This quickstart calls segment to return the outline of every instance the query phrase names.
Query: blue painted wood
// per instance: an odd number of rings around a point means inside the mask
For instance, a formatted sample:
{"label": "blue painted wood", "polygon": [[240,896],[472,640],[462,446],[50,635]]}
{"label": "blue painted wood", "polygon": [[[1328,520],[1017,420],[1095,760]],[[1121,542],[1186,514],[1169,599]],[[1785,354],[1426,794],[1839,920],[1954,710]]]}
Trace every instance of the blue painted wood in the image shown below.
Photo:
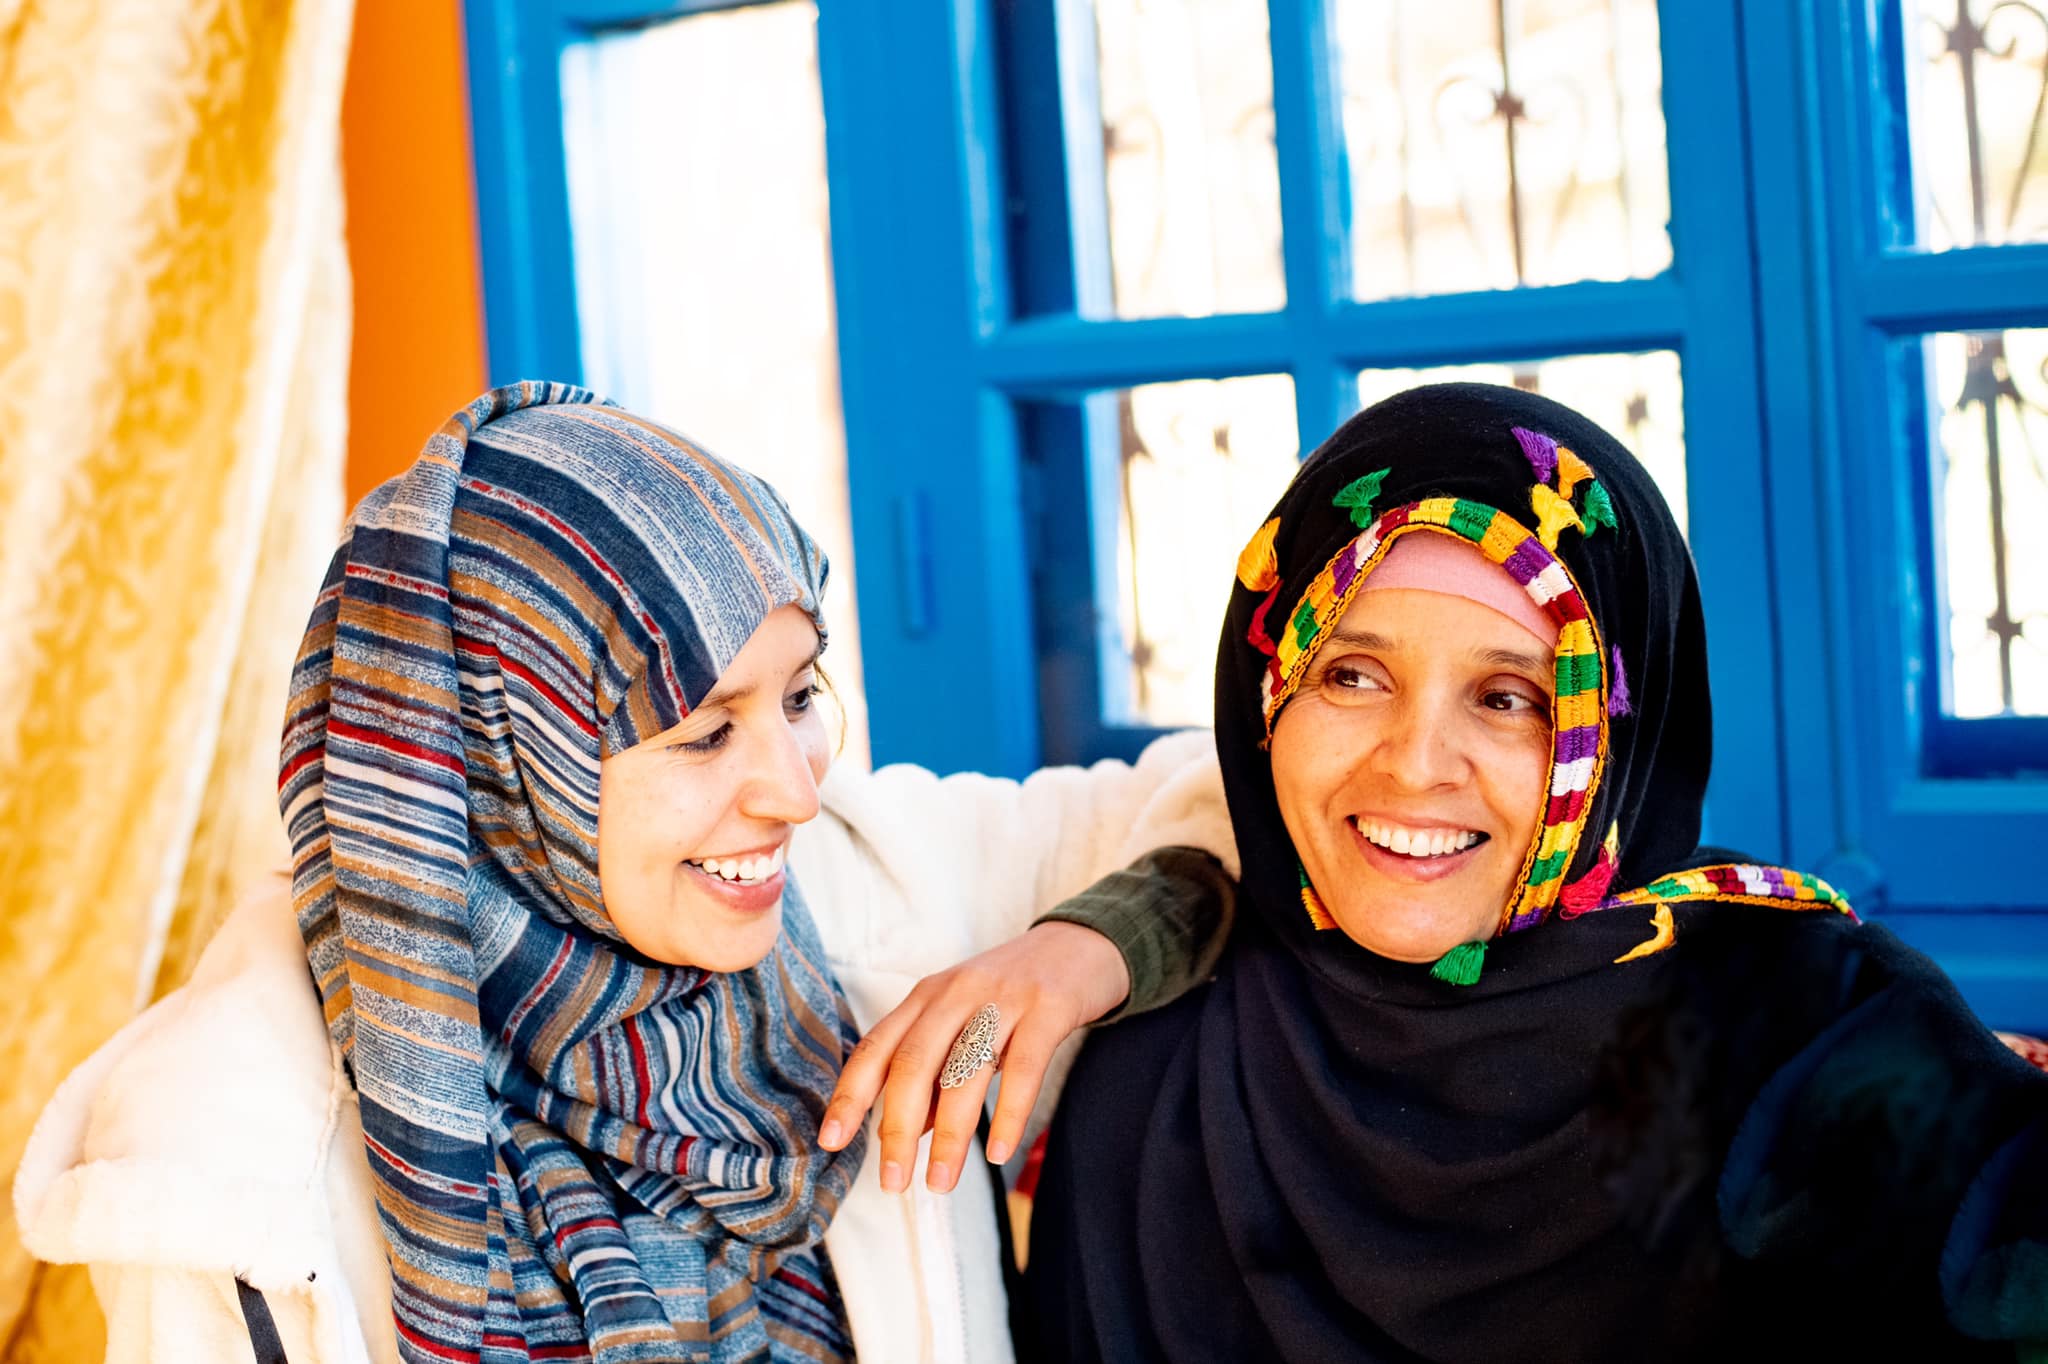
{"label": "blue painted wood", "polygon": [[1324,0],[1268,0],[1275,148],[1282,230],[1282,258],[1288,326],[1294,338],[1292,359],[1298,431],[1309,449],[1356,406],[1356,389],[1325,343],[1323,321],[1350,292],[1349,250],[1344,209],[1350,194],[1343,144],[1334,34]]}
{"label": "blue painted wood", "polygon": [[631,29],[678,18],[751,6],[764,0],[552,0],[556,13],[563,22],[585,32]]}
{"label": "blue painted wood", "polygon": [[487,368],[493,385],[534,378],[578,382],[582,379],[559,76],[561,52],[574,33],[549,0],[468,0],[464,7],[486,332]]}
{"label": "blue painted wood", "polygon": [[1750,188],[1740,137],[1730,135],[1743,124],[1739,28],[1732,8],[1716,5],[1665,5],[1660,15],[1675,276],[1687,299],[1682,349],[1690,544],[1697,562],[1709,637],[1709,666],[1714,704],[1714,767],[1706,804],[1715,839],[1768,858],[1781,857],[1785,843],[1777,688],[1781,642],[1773,592],[1775,529],[1762,467],[1760,365],[1753,312],[1739,302],[1755,297],[1748,219]]}
{"label": "blue painted wood", "polygon": [[1833,286],[1827,253],[1839,230],[1830,219],[1818,88],[1806,73],[1820,42],[1814,5],[1755,0],[1742,6],[1745,143],[1752,176],[1751,233],[1755,258],[1764,458],[1776,563],[1773,591],[1785,665],[1772,682],[1782,719],[1780,756],[1787,857],[1796,865],[1813,868],[1856,896],[1874,892],[1875,871],[1860,833],[1863,751],[1852,729],[1856,708],[1838,703],[1856,687],[1851,632],[1846,612],[1848,543],[1835,509],[1843,498],[1836,349],[1832,329],[1814,325],[1814,315],[1829,313]]}
{"label": "blue painted wood", "polygon": [[1872,324],[1894,333],[2006,328],[2048,325],[2048,244],[2027,244],[1937,253],[1892,253],[1864,263],[1853,277],[1854,305]]}
{"label": "blue painted wood", "polygon": [[2014,720],[1983,727],[1940,716],[1939,573],[1925,367],[1913,335],[1924,329],[2025,323],[2040,316],[2042,250],[2031,246],[1925,256],[1900,250],[1910,239],[1910,191],[1891,1],[1805,0],[1789,12],[1771,0],[1744,5],[1750,111],[1760,207],[1753,217],[1765,342],[1770,492],[1785,527],[1774,589],[1787,640],[1804,640],[1810,668],[1787,667],[1779,692],[1786,713],[1788,821],[1795,859],[1822,870],[1863,869],[1858,903],[1918,941],[1950,969],[1986,1015],[2037,1028],[2048,988],[2048,901],[2039,876],[2048,839],[2048,781],[1965,776],[2012,766],[2033,747],[2034,723]]}
{"label": "blue painted wood", "polygon": [[[1687,292],[1670,276],[1641,281],[1584,283],[1546,288],[1337,304],[1305,322],[1291,313],[1106,321],[1054,315],[1015,321],[987,339],[979,351],[981,377],[1010,391],[1052,393],[1170,379],[1278,372],[1305,357],[1330,360],[1346,368],[1394,367],[1545,358],[1558,355],[1662,349],[1679,345],[1686,334]],[[1317,428],[1303,424],[1304,443],[1314,445]],[[1354,404],[1346,402],[1335,415],[1348,414]]]}
{"label": "blue painted wood", "polygon": [[[977,0],[923,0],[898,6],[819,6],[820,65],[828,127],[827,156],[853,531],[864,552],[858,589],[872,746],[877,761],[909,760],[935,767],[1022,775],[1039,759],[1037,669],[1017,428],[1009,400],[978,382],[975,347],[1009,303],[1008,264],[989,240],[1001,231],[1003,168],[990,88],[996,63],[988,7]],[[929,582],[921,587],[905,582],[917,559],[892,553],[898,507],[908,499],[929,507]],[[906,603],[929,602],[923,619]]]}

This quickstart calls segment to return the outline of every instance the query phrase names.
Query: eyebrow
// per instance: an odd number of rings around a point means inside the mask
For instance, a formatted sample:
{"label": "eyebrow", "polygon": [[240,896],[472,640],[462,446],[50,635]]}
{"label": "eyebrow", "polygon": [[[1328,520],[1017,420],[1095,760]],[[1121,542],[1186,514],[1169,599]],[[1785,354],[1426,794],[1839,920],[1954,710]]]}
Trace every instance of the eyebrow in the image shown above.
{"label": "eyebrow", "polygon": [[[723,705],[743,700],[752,695],[755,690],[753,685],[732,688],[716,686],[692,710],[692,715]],[[808,668],[815,667],[822,655],[823,649],[822,643],[805,661],[792,671],[792,676]]]}
{"label": "eyebrow", "polygon": [[[1546,675],[1553,668],[1553,660],[1514,650],[1494,648],[1481,651],[1474,655],[1478,661],[1492,665],[1519,669]],[[1369,651],[1395,651],[1398,646],[1387,637],[1372,632],[1354,631],[1339,629],[1331,634],[1329,641]]]}

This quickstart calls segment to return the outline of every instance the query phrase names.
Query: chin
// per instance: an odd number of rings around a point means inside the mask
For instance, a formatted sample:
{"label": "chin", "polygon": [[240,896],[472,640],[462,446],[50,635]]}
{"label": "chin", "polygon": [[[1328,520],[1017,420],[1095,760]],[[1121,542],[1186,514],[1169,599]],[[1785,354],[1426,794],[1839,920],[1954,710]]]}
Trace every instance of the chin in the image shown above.
{"label": "chin", "polygon": [[1432,963],[1459,944],[1491,935],[1483,931],[1475,932],[1468,923],[1451,923],[1426,906],[1404,906],[1390,910],[1383,901],[1369,909],[1359,907],[1331,908],[1341,931],[1366,950],[1389,960],[1419,964]]}
{"label": "chin", "polygon": [[782,905],[779,899],[771,909],[751,914],[742,922],[719,922],[731,918],[723,909],[678,908],[675,912],[678,925],[684,929],[653,945],[632,944],[652,959],[673,965],[690,967],[721,974],[748,970],[762,962],[772,951],[780,935]]}

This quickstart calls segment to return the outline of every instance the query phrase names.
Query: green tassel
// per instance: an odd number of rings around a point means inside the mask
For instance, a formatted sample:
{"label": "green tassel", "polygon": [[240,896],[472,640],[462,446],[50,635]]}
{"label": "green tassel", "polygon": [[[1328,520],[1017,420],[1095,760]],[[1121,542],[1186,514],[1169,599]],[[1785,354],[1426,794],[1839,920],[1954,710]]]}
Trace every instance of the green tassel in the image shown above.
{"label": "green tassel", "polygon": [[1430,974],[1435,978],[1451,985],[1466,986],[1476,984],[1480,977],[1487,946],[1481,942],[1465,942],[1453,948],[1442,956],[1433,966]]}
{"label": "green tassel", "polygon": [[1612,529],[1619,529],[1609,494],[1596,480],[1590,483],[1586,494],[1583,518],[1590,534],[1602,526]]}
{"label": "green tassel", "polygon": [[1382,469],[1352,481],[1337,493],[1333,499],[1333,506],[1349,510],[1354,526],[1362,530],[1372,524],[1372,505],[1391,469]]}

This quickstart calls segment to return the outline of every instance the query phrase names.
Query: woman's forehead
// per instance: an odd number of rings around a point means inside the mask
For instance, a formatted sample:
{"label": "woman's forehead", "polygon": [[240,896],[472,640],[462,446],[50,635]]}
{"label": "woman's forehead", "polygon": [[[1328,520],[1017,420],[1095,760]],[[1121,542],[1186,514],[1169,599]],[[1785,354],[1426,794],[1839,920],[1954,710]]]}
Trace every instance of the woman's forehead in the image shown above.
{"label": "woman's forehead", "polygon": [[1323,649],[1348,646],[1423,656],[1464,659],[1549,672],[1554,658],[1554,639],[1543,639],[1499,610],[1461,594],[1414,587],[1359,592],[1331,634]]}

